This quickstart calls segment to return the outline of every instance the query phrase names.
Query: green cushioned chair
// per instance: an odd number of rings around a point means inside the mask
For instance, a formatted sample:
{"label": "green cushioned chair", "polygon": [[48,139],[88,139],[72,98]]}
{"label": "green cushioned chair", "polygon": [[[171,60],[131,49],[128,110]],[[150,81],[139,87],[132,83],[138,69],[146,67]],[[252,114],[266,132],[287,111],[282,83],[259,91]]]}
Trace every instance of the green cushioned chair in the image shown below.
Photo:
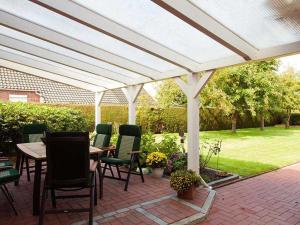
{"label": "green cushioned chair", "polygon": [[19,172],[15,169],[12,168],[12,166],[0,166],[0,188],[3,193],[8,201],[10,205],[14,211],[17,216],[17,212],[13,204],[14,200],[8,189],[6,185],[8,183],[14,182],[18,180],[20,175],[19,176]]}
{"label": "green cushioned chair", "polygon": [[[101,157],[101,162],[105,164],[103,172],[103,178],[109,176],[105,176],[105,174],[107,167],[112,165],[116,167],[118,174],[118,178],[114,177],[113,175],[108,177],[120,180],[126,181],[124,190],[127,191],[128,186],[131,173],[132,174],[141,176],[142,182],[144,182],[144,179],[139,160],[139,153],[141,138],[141,131],[139,126],[133,125],[120,125],[119,130],[119,134],[117,144],[115,150],[111,156]],[[132,171],[132,169],[135,163],[137,164],[139,169],[139,173]],[[119,167],[126,165],[129,167],[128,171],[120,171]],[[127,173],[127,178],[125,179],[121,177],[121,173]]]}
{"label": "green cushioned chair", "polygon": [[[95,138],[93,142],[93,146],[100,148],[104,148],[109,147],[112,134],[112,125],[110,124],[97,124],[96,129],[96,133]],[[97,168],[99,176],[99,182],[100,186],[99,195],[101,199],[103,196],[103,185],[101,177],[101,163],[99,163]],[[108,150],[96,156],[99,158],[96,158],[101,160],[102,157],[107,157]],[[113,175],[112,169],[113,168],[109,167],[112,173]],[[96,159],[94,158],[93,158],[94,160]]]}
{"label": "green cushioned chair", "polygon": [[[22,129],[22,142],[25,143],[41,142],[41,137],[44,137],[45,133],[47,130],[47,128],[45,124],[26,124]],[[20,174],[21,176],[23,172],[23,169],[26,169],[27,175],[27,180],[30,181],[30,173],[34,172],[34,170],[31,170],[29,169],[34,167],[32,166],[30,166],[29,163],[29,159],[25,155],[21,155],[21,159]],[[24,161],[26,165],[24,166]]]}

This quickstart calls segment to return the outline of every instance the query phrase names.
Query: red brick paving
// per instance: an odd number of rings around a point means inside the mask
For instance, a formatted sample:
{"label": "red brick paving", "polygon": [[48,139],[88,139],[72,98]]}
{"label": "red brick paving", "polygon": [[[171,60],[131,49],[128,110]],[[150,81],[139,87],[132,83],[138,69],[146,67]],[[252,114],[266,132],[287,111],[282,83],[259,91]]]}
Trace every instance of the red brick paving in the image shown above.
{"label": "red brick paving", "polygon": [[289,225],[300,224],[300,164],[296,164],[279,170],[236,183],[216,190],[217,192],[216,198],[208,217],[201,225],[245,225],[249,224],[262,225]]}
{"label": "red brick paving", "polygon": [[[207,219],[200,224],[204,225],[245,225],[249,224],[274,225],[287,225],[300,224],[300,164],[298,164],[240,182],[218,189],[216,199]],[[130,183],[128,192],[123,192],[124,182],[107,179],[104,180],[104,197],[95,208],[94,216],[100,215],[137,204],[175,193],[170,189],[168,180],[163,179],[159,180],[146,176],[146,183],[141,183],[140,178],[134,176]],[[31,200],[32,184],[25,181],[25,176],[21,179],[19,187],[9,186],[16,200],[16,206],[20,216],[14,216],[13,212],[8,206],[2,194],[0,194],[0,225],[31,225],[36,224],[37,218],[32,216]],[[174,222],[195,213],[195,210],[172,199],[167,199],[158,203],[154,203],[143,206],[144,210],[153,214],[166,222]],[[103,224],[154,224],[156,223],[141,213],[134,210],[130,210],[104,220],[103,219],[97,220]],[[65,225],[80,221],[87,219],[87,213],[72,213],[68,214],[47,215],[45,219],[45,225]],[[81,200],[64,200],[58,201],[58,207],[62,205],[72,207],[76,207],[88,204],[87,200],[79,199]],[[191,202],[201,207],[206,197],[205,190],[199,189],[195,200]]]}

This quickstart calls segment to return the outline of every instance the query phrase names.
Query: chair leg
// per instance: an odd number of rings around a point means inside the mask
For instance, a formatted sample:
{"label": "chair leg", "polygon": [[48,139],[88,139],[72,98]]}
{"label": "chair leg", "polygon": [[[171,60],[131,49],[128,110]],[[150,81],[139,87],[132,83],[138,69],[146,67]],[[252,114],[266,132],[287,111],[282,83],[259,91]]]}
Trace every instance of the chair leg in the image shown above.
{"label": "chair leg", "polygon": [[133,163],[132,159],[130,164],[128,173],[125,186],[124,191],[127,191],[130,177],[133,164]]}
{"label": "chair leg", "polygon": [[[93,203],[94,199],[94,177],[92,177],[92,182],[93,182],[90,188],[90,203],[89,218],[89,223],[87,224],[92,225],[93,225],[93,213],[94,201]],[[93,174],[92,176],[94,176]]]}
{"label": "chair leg", "polygon": [[8,201],[13,210],[16,216],[17,215],[18,215],[16,208],[14,206],[13,202],[11,201],[11,197],[10,199],[8,192],[7,194],[5,190],[2,185],[1,188],[1,189],[3,193]]}
{"label": "chair leg", "polygon": [[138,158],[136,159],[140,173],[141,178],[143,183],[144,183],[144,178],[142,170],[138,156],[135,156]]}
{"label": "chair leg", "polygon": [[24,163],[24,157],[25,157],[22,153],[21,157],[20,168],[19,169],[20,175],[21,177],[23,173]]}
{"label": "chair leg", "polygon": [[103,174],[102,173],[102,169],[101,162],[99,162],[99,164],[97,168],[98,172],[99,180],[99,190],[100,188],[99,193],[100,196],[99,197],[101,200],[103,196],[103,182],[102,178]]}
{"label": "chair leg", "polygon": [[55,208],[56,208],[56,199],[55,190],[53,189],[51,189],[51,195],[52,207]]}
{"label": "chair leg", "polygon": [[14,201],[13,196],[11,194],[5,184],[3,184],[3,187],[7,194],[11,200],[13,203]]}
{"label": "chair leg", "polygon": [[45,183],[43,189],[43,190],[41,203],[39,217],[38,225],[43,225],[45,212],[45,208],[46,198],[47,190],[45,186]]}
{"label": "chair leg", "polygon": [[119,179],[121,179],[121,175],[120,170],[118,165],[116,165],[116,167]]}
{"label": "chair leg", "polygon": [[30,176],[30,172],[29,161],[28,157],[25,157],[26,166],[27,178],[27,179],[29,183],[31,181]]}
{"label": "chair leg", "polygon": [[115,177],[111,166],[110,164],[108,165],[111,173],[112,177]]}
{"label": "chair leg", "polygon": [[107,168],[107,163],[105,163],[104,170],[103,168],[102,181],[104,179],[106,170]]}
{"label": "chair leg", "polygon": [[94,205],[97,205],[97,182],[96,171],[94,174]]}

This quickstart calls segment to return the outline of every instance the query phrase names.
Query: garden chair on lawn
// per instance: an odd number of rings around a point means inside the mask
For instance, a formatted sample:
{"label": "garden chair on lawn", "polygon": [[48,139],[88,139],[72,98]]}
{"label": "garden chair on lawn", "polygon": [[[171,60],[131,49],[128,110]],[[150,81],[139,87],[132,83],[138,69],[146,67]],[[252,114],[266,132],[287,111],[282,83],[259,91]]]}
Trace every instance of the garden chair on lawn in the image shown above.
{"label": "garden chair on lawn", "polygon": [[[112,153],[106,157],[101,157],[101,162],[105,164],[103,172],[102,178],[106,177],[121,180],[126,182],[124,190],[127,191],[128,186],[131,173],[132,174],[141,176],[142,182],[144,182],[144,179],[139,159],[141,136],[141,131],[139,126],[133,125],[120,125],[119,130],[119,134],[117,144],[115,150],[109,149],[108,151]],[[106,171],[107,167],[112,165],[116,167],[118,173],[118,177],[110,176],[105,176]],[[139,169],[139,173],[132,171],[133,167],[136,162]],[[121,171],[119,166],[127,166],[129,167],[128,171]],[[127,179],[122,178],[121,173],[127,173]]]}
{"label": "garden chair on lawn", "polygon": [[[112,125],[110,124],[97,124],[96,129],[96,133],[93,144],[94,147],[103,148],[105,148],[109,147],[112,133]],[[99,161],[97,169],[98,170],[100,187],[100,198],[102,198],[103,194],[103,185],[101,175],[101,164]],[[104,151],[106,152],[99,153],[98,159],[102,160],[101,159],[101,157],[107,157],[107,155],[108,151]],[[110,166],[110,169],[113,175],[113,173],[112,168]]]}
{"label": "garden chair on lawn", "polygon": [[[89,132],[59,132],[57,133],[46,133],[46,146],[47,166],[47,170],[44,183],[39,220],[39,225],[43,225],[44,214],[47,213],[81,212],[89,212],[89,225],[93,225],[93,213],[95,185],[95,173],[97,166],[97,161],[90,160],[90,155],[89,150],[90,146],[89,139]],[[56,199],[73,198],[82,198],[88,196],[90,200],[88,208],[74,209],[56,209]],[[83,189],[89,189],[89,194],[68,195],[56,196],[55,195],[54,191],[58,190],[61,191],[78,191]],[[46,195],[49,190],[51,191],[53,209],[45,210]]]}
{"label": "garden chair on lawn", "polygon": [[[29,125],[25,125],[22,130],[22,142],[24,143],[41,142],[41,138],[45,136],[44,135],[47,130],[47,128],[45,124],[27,124]],[[34,168],[34,166],[30,166],[29,162],[29,158],[25,155],[23,154],[20,156],[21,158],[20,175],[22,175],[23,171],[23,169],[26,169],[27,175],[27,180],[30,181],[30,173],[34,173],[36,171],[30,169]],[[25,161],[25,167],[23,166],[24,164]]]}
{"label": "garden chair on lawn", "polygon": [[0,188],[6,198],[13,210],[16,216],[17,215],[18,215],[15,207],[14,206],[14,200],[7,187],[6,184],[17,181],[17,179],[18,181],[20,176],[18,171],[11,166],[0,166]]}

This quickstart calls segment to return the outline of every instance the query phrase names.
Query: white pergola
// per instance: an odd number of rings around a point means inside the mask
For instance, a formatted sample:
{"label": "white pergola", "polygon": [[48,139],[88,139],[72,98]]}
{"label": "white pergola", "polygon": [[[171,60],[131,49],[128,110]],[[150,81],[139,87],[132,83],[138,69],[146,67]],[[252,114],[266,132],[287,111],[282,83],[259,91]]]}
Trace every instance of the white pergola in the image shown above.
{"label": "white pergola", "polygon": [[[175,77],[177,83],[187,96],[188,100],[188,168],[199,172],[199,94],[212,75],[215,69],[237,64],[300,52],[300,33],[299,16],[291,11],[291,17],[288,10],[299,9],[299,1],[293,0],[154,0],[44,0],[37,1],[16,0],[0,0],[0,66],[6,67],[89,90],[95,92],[95,107],[96,123],[101,122],[100,105],[105,91],[122,87],[128,101],[129,118],[127,123],[136,124],[136,101],[144,83]],[[187,76],[187,82],[182,80],[181,76]]]}

